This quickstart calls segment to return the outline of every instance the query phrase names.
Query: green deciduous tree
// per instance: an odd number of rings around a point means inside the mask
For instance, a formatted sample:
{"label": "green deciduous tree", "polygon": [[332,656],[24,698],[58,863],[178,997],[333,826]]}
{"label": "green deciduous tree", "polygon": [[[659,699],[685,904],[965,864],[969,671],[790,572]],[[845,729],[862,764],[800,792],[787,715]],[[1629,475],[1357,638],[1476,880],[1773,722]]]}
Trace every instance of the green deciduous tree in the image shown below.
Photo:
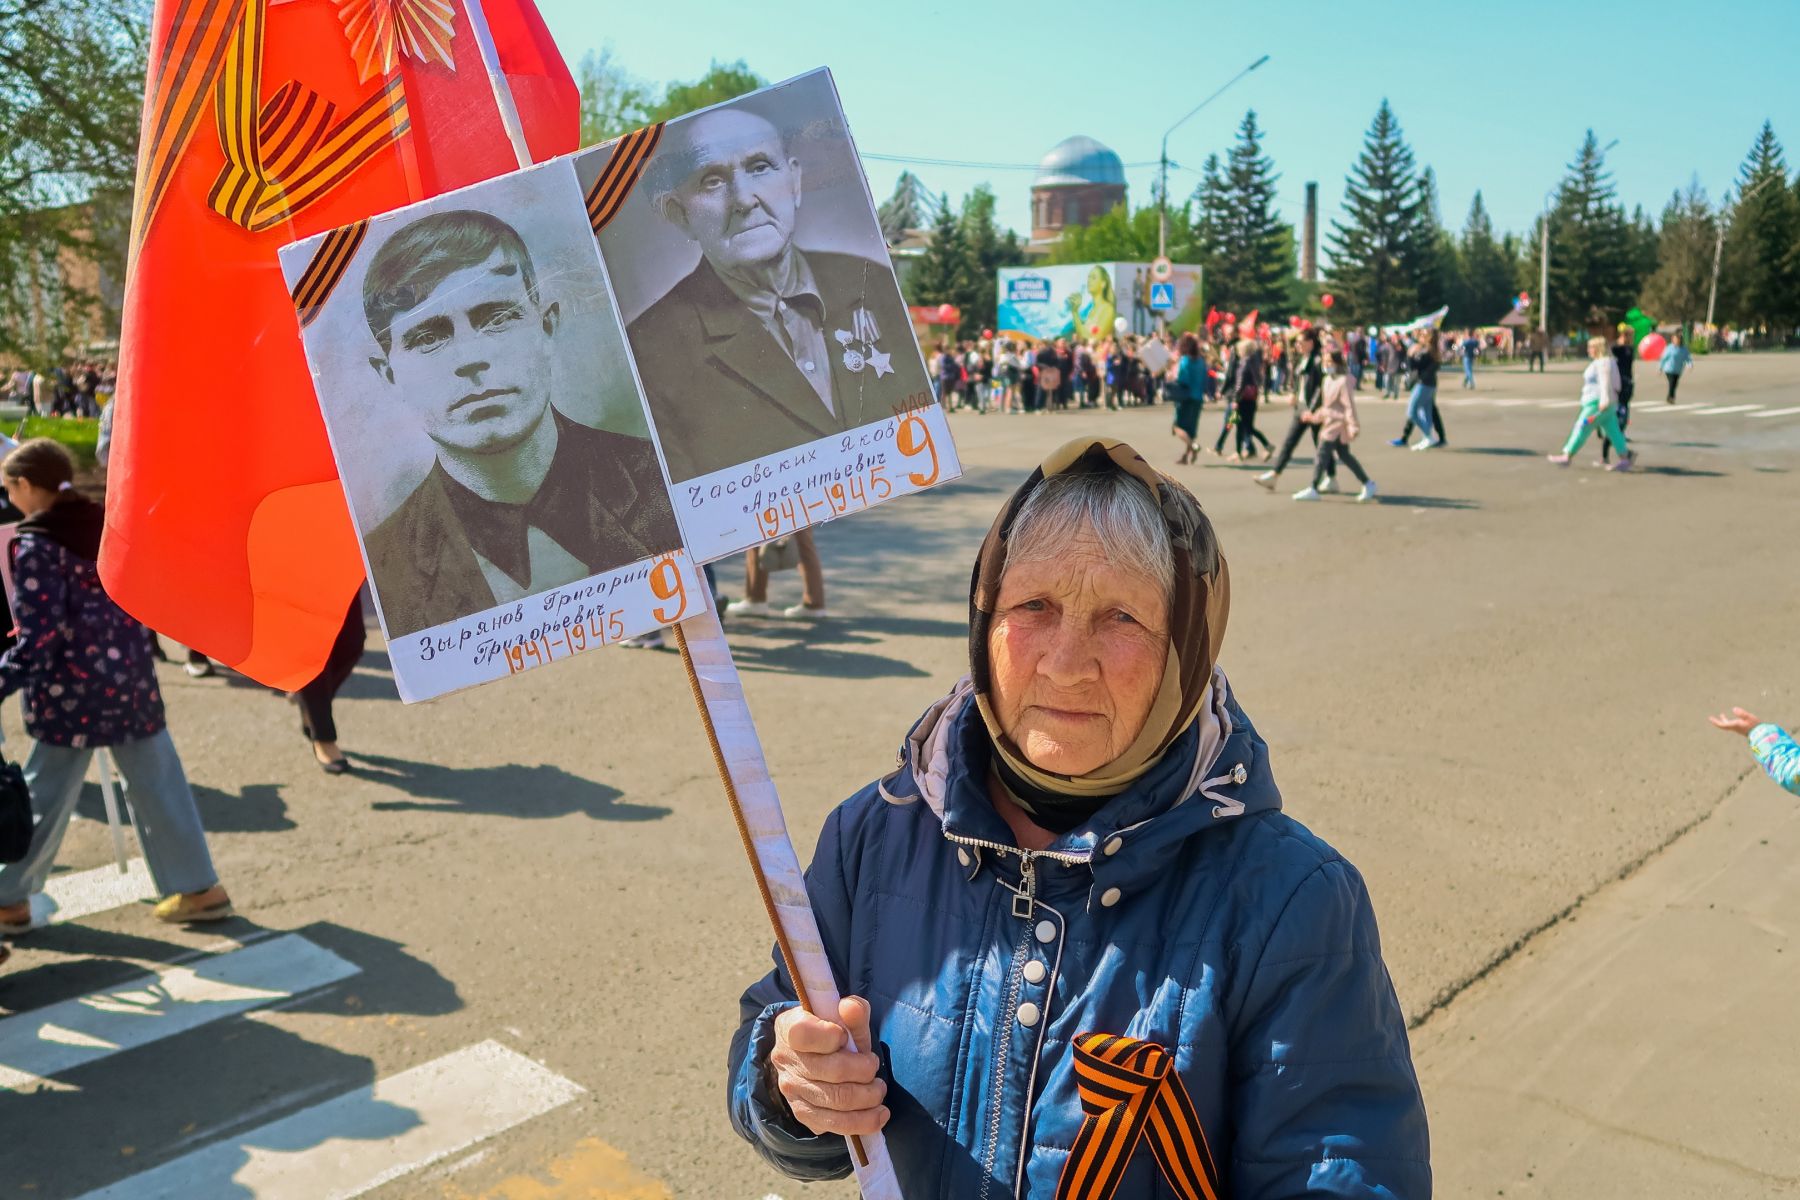
{"label": "green deciduous tree", "polygon": [[1198,256],[1206,271],[1205,287],[1208,304],[1242,314],[1259,309],[1266,319],[1285,315],[1289,296],[1289,280],[1294,271],[1292,231],[1276,215],[1275,203],[1277,179],[1272,160],[1261,151],[1262,136],[1254,111],[1248,111],[1240,124],[1237,138],[1222,168],[1215,155],[1207,160],[1195,198],[1198,209],[1197,228]]}
{"label": "green deciduous tree", "polygon": [[693,111],[726,101],[766,86],[769,82],[750,68],[743,59],[728,63],[712,62],[705,74],[691,83],[672,83],[667,86],[661,99],[649,107],[648,117],[651,122],[666,121]]}
{"label": "green deciduous tree", "polygon": [[1674,192],[1662,213],[1657,265],[1643,289],[1643,306],[1661,320],[1691,324],[1704,319],[1707,306],[1718,221],[1696,176],[1684,191]]}
{"label": "green deciduous tree", "polygon": [[1800,320],[1800,204],[1788,184],[1784,153],[1770,123],[1765,121],[1739,172],[1736,187],[1737,202],[1732,206],[1720,283],[1719,318],[1744,326],[1786,330]]}
{"label": "green deciduous tree", "polygon": [[1001,229],[996,218],[997,201],[990,187],[982,184],[964,198],[960,210],[954,213],[946,203],[939,203],[931,226],[931,242],[906,280],[908,303],[927,305],[950,303],[959,309],[962,318],[955,336],[966,339],[993,325],[996,315],[996,277],[999,268],[1024,262],[1023,244],[1014,232]]}
{"label": "green deciduous tree", "polygon": [[648,123],[650,110],[655,100],[654,90],[649,84],[630,75],[618,61],[609,44],[600,50],[587,52],[576,67],[575,75],[580,94],[581,141],[584,146],[598,144],[620,136]]}
{"label": "green deciduous tree", "polygon": [[97,267],[102,281],[115,285],[123,280],[130,195],[133,181],[148,37],[148,0],[0,0],[0,353],[43,364],[67,351],[71,317],[83,312],[110,326],[118,314],[106,311],[100,292],[76,288],[63,269],[72,259],[87,259]]}
{"label": "green deciduous tree", "polygon": [[1388,103],[1384,98],[1367,133],[1363,149],[1347,178],[1343,218],[1335,220],[1327,240],[1332,258],[1328,277],[1343,317],[1360,324],[1385,324],[1413,314],[1420,307],[1419,282],[1432,276],[1431,264],[1437,253],[1436,239],[1428,233],[1436,222],[1427,215],[1431,205],[1424,180],[1416,173],[1414,156]]}

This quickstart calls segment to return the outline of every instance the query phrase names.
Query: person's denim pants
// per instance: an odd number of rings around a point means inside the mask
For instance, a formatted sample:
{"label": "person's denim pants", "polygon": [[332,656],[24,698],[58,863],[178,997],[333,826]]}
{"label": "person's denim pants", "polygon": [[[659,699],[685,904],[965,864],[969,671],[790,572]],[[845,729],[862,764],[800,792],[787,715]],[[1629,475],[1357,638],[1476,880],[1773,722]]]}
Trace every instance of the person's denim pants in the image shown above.
{"label": "person's denim pants", "polygon": [[1431,440],[1434,425],[1432,415],[1435,402],[1436,387],[1419,383],[1413,387],[1407,411],[1407,417],[1421,432],[1427,440]]}
{"label": "person's denim pants", "polygon": [[[158,896],[204,891],[218,882],[191,788],[167,729],[153,735],[107,748],[125,783],[125,797]],[[37,742],[22,767],[37,820],[29,852],[23,860],[0,868],[0,905],[14,905],[41,891],[51,871],[96,747],[74,748]]]}
{"label": "person's denim pants", "polygon": [[1473,357],[1465,357],[1463,361],[1464,373],[1464,387],[1469,388],[1475,388],[1475,361]]}

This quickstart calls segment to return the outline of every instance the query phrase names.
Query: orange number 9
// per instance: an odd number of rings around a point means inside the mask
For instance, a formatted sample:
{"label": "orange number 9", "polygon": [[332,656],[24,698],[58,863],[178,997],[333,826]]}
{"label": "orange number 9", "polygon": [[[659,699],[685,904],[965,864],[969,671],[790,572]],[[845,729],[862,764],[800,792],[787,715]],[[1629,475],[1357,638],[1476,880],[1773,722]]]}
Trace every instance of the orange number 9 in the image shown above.
{"label": "orange number 9", "polygon": [[508,646],[505,651],[509,669],[509,674],[515,674],[525,669],[523,650],[517,646]]}
{"label": "orange number 9", "polygon": [[908,478],[915,486],[926,487],[936,483],[940,473],[940,466],[933,436],[927,422],[915,412],[907,415],[901,422],[896,434],[896,443],[903,456],[910,459],[922,451],[928,452],[930,456],[930,473],[909,472]]}
{"label": "orange number 9", "polygon": [[674,624],[683,618],[687,603],[687,595],[685,582],[679,566],[672,557],[665,557],[650,571],[649,582],[653,593],[660,600],[677,600],[671,612],[659,607],[653,610],[653,615],[664,624]]}

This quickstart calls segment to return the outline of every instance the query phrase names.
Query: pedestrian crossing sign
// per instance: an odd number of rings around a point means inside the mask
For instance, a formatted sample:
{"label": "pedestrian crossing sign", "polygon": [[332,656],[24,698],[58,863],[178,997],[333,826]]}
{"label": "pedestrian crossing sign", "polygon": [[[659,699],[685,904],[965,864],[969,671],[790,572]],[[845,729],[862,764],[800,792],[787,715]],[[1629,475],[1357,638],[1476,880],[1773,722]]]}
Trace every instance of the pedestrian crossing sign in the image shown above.
{"label": "pedestrian crossing sign", "polygon": [[1174,309],[1176,305],[1174,284],[1170,282],[1153,282],[1150,286],[1150,294],[1149,307],[1154,311],[1165,311]]}

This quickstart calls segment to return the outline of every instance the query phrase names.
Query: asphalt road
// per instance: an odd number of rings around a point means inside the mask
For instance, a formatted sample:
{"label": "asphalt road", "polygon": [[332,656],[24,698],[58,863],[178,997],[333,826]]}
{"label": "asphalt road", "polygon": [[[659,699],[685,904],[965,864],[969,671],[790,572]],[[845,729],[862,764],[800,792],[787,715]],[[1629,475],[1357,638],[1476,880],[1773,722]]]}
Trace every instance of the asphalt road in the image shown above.
{"label": "asphalt road", "polygon": [[[1,1197],[314,1197],[328,1194],[508,1200],[850,1196],[846,1185],[803,1187],[777,1177],[733,1136],[724,1117],[723,1064],[740,990],[767,967],[769,938],[674,654],[607,649],[419,708],[399,704],[377,640],[346,690],[338,721],[359,773],[332,779],[313,766],[290,706],[245,680],[165,674],[173,727],[241,919],[195,935],[165,930],[112,884],[104,825],[77,821],[57,881],[72,920],[31,934],[0,977]],[[1630,476],[1546,464],[1572,419],[1577,370],[1484,372],[1472,394],[1444,374],[1449,449],[1415,454],[1386,447],[1401,409],[1365,396],[1359,453],[1383,489],[1382,504],[1292,503],[1310,457],[1299,459],[1272,496],[1217,459],[1178,471],[1211,512],[1233,567],[1234,610],[1222,662],[1270,746],[1287,808],[1356,861],[1370,883],[1402,1004],[1428,1032],[1476,981],[1580,902],[1641,867],[1719,804],[1747,766],[1742,747],[1703,725],[1703,713],[1731,703],[1794,716],[1792,517],[1800,497],[1800,355],[1702,359],[1670,412],[1648,380],[1631,427],[1644,468]],[[1177,451],[1163,409],[952,419],[967,474],[956,483],[822,529],[833,621],[734,626],[734,645],[803,860],[828,808],[889,767],[909,722],[964,671],[969,563],[998,505],[1043,453],[1079,433],[1119,435],[1172,466]],[[6,706],[8,750],[22,750],[16,705]],[[798,598],[792,574],[776,577],[776,600]],[[1286,410],[1265,410],[1264,427],[1278,438]],[[100,815],[99,788],[90,785],[81,811]]]}

